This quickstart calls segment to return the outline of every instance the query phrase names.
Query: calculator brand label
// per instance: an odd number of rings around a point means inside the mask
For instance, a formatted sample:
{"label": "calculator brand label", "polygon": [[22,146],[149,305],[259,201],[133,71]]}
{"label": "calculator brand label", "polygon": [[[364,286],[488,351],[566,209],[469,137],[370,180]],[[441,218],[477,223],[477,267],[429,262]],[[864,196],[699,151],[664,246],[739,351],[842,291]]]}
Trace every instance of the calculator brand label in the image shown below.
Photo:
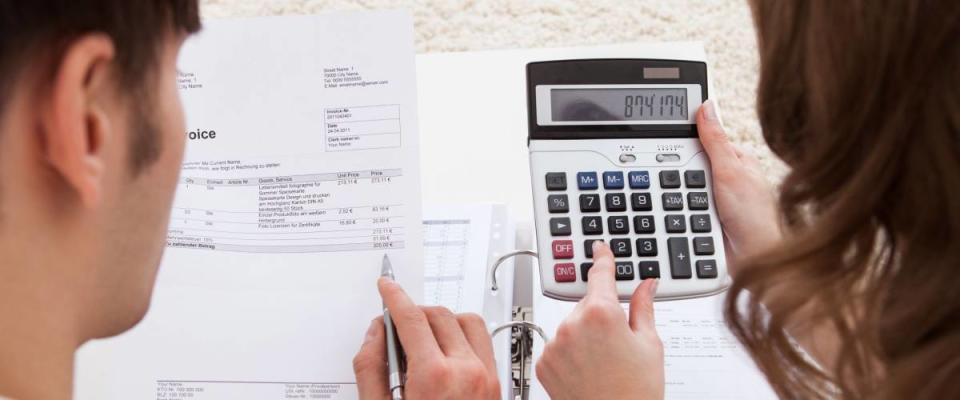
{"label": "calculator brand label", "polygon": [[659,144],[661,145],[657,145],[657,151],[660,152],[675,152],[681,150],[685,148],[685,146],[681,144]]}

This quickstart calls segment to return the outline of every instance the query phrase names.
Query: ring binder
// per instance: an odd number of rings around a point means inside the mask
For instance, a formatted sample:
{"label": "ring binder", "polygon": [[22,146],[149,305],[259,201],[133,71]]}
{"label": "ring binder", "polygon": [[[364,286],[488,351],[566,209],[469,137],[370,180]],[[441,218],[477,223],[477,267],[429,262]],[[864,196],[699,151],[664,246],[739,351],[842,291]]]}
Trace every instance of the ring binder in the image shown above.
{"label": "ring binder", "polygon": [[[497,326],[491,333],[491,337],[495,337],[502,332],[509,329],[511,333],[511,354],[516,355],[513,361],[515,374],[512,383],[516,399],[524,400],[527,398],[530,381],[528,374],[528,360],[532,355],[532,339],[531,330],[536,332],[545,343],[550,340],[542,328],[527,319],[532,313],[519,311],[514,313],[513,321]],[[517,256],[527,255],[538,259],[538,253],[532,250],[516,250],[507,253],[500,257],[490,266],[491,292],[496,293],[499,289],[497,282],[497,272],[502,263]]]}
{"label": "ring binder", "polygon": [[538,258],[538,252],[531,250],[514,250],[516,251],[509,252],[500,257],[492,264],[490,274],[492,284],[491,291],[494,292],[498,291],[497,276],[497,272],[501,264],[507,260],[514,257],[521,255],[526,255],[530,256],[534,258]]}
{"label": "ring binder", "polygon": [[505,329],[515,327],[521,327],[521,329],[531,329],[538,333],[545,343],[549,341],[548,337],[542,329],[537,325],[529,321],[513,321],[508,323],[503,324],[494,329],[491,336],[495,336]]}

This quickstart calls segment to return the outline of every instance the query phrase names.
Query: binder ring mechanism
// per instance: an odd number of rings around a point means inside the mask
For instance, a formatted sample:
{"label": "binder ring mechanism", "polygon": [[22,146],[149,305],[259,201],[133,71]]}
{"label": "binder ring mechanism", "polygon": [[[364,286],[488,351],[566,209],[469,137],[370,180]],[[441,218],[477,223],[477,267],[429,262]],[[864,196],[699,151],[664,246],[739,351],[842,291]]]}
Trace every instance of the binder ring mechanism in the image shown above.
{"label": "binder ring mechanism", "polygon": [[[491,292],[496,293],[499,289],[497,281],[497,273],[501,265],[508,260],[523,255],[529,256],[534,258],[538,258],[538,253],[532,250],[516,250],[507,253],[497,259],[492,265],[490,269],[491,287]],[[515,327],[519,328],[525,332],[532,330],[536,332],[541,337],[545,343],[549,341],[548,337],[541,327],[529,321],[513,321],[501,325],[494,329],[491,336],[495,336],[502,331]]]}
{"label": "binder ring mechanism", "polygon": [[[527,314],[521,309],[515,307],[513,320],[498,326],[491,333],[492,338],[505,331],[509,333],[511,341],[512,379],[511,384],[514,390],[513,394],[515,399],[525,399],[530,386],[530,380],[528,376],[530,365],[530,359],[532,355],[533,337],[531,331],[536,332],[545,344],[550,340],[541,327],[526,319]],[[489,268],[491,287],[491,293],[495,295],[499,289],[497,281],[497,272],[501,264],[512,258],[523,255],[539,258],[537,252],[530,250],[516,250],[505,254],[497,259]]]}

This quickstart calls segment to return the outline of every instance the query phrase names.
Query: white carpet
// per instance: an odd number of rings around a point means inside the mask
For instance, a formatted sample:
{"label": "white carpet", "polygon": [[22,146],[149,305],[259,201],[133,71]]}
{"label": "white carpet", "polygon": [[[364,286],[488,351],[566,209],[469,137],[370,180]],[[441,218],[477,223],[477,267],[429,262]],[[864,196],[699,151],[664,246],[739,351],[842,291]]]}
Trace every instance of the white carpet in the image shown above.
{"label": "white carpet", "polygon": [[202,7],[203,17],[225,17],[322,13],[332,10],[383,9],[408,9],[414,14],[416,28],[416,47],[419,52],[440,52],[541,47],[563,47],[630,42],[681,41],[696,40],[704,42],[708,56],[712,63],[712,80],[719,99],[724,121],[733,140],[756,152],[771,178],[776,179],[783,174],[783,166],[773,159],[763,142],[755,116],[755,90],[757,78],[756,45],[750,12],[745,0],[662,0],[640,1],[612,0],[420,0],[203,0]]}

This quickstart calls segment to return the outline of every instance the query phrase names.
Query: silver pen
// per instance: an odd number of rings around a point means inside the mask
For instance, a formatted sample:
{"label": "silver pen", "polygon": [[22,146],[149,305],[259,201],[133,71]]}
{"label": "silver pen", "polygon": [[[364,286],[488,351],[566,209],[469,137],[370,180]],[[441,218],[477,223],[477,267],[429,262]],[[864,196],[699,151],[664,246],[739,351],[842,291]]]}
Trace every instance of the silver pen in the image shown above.
{"label": "silver pen", "polygon": [[[386,337],[386,341],[388,368],[388,375],[389,389],[392,400],[402,400],[404,379],[401,364],[401,355],[402,349],[396,333],[396,329],[393,323],[390,313],[384,303],[383,308]],[[391,264],[387,255],[385,254],[382,261],[381,276],[394,280],[394,276]]]}

